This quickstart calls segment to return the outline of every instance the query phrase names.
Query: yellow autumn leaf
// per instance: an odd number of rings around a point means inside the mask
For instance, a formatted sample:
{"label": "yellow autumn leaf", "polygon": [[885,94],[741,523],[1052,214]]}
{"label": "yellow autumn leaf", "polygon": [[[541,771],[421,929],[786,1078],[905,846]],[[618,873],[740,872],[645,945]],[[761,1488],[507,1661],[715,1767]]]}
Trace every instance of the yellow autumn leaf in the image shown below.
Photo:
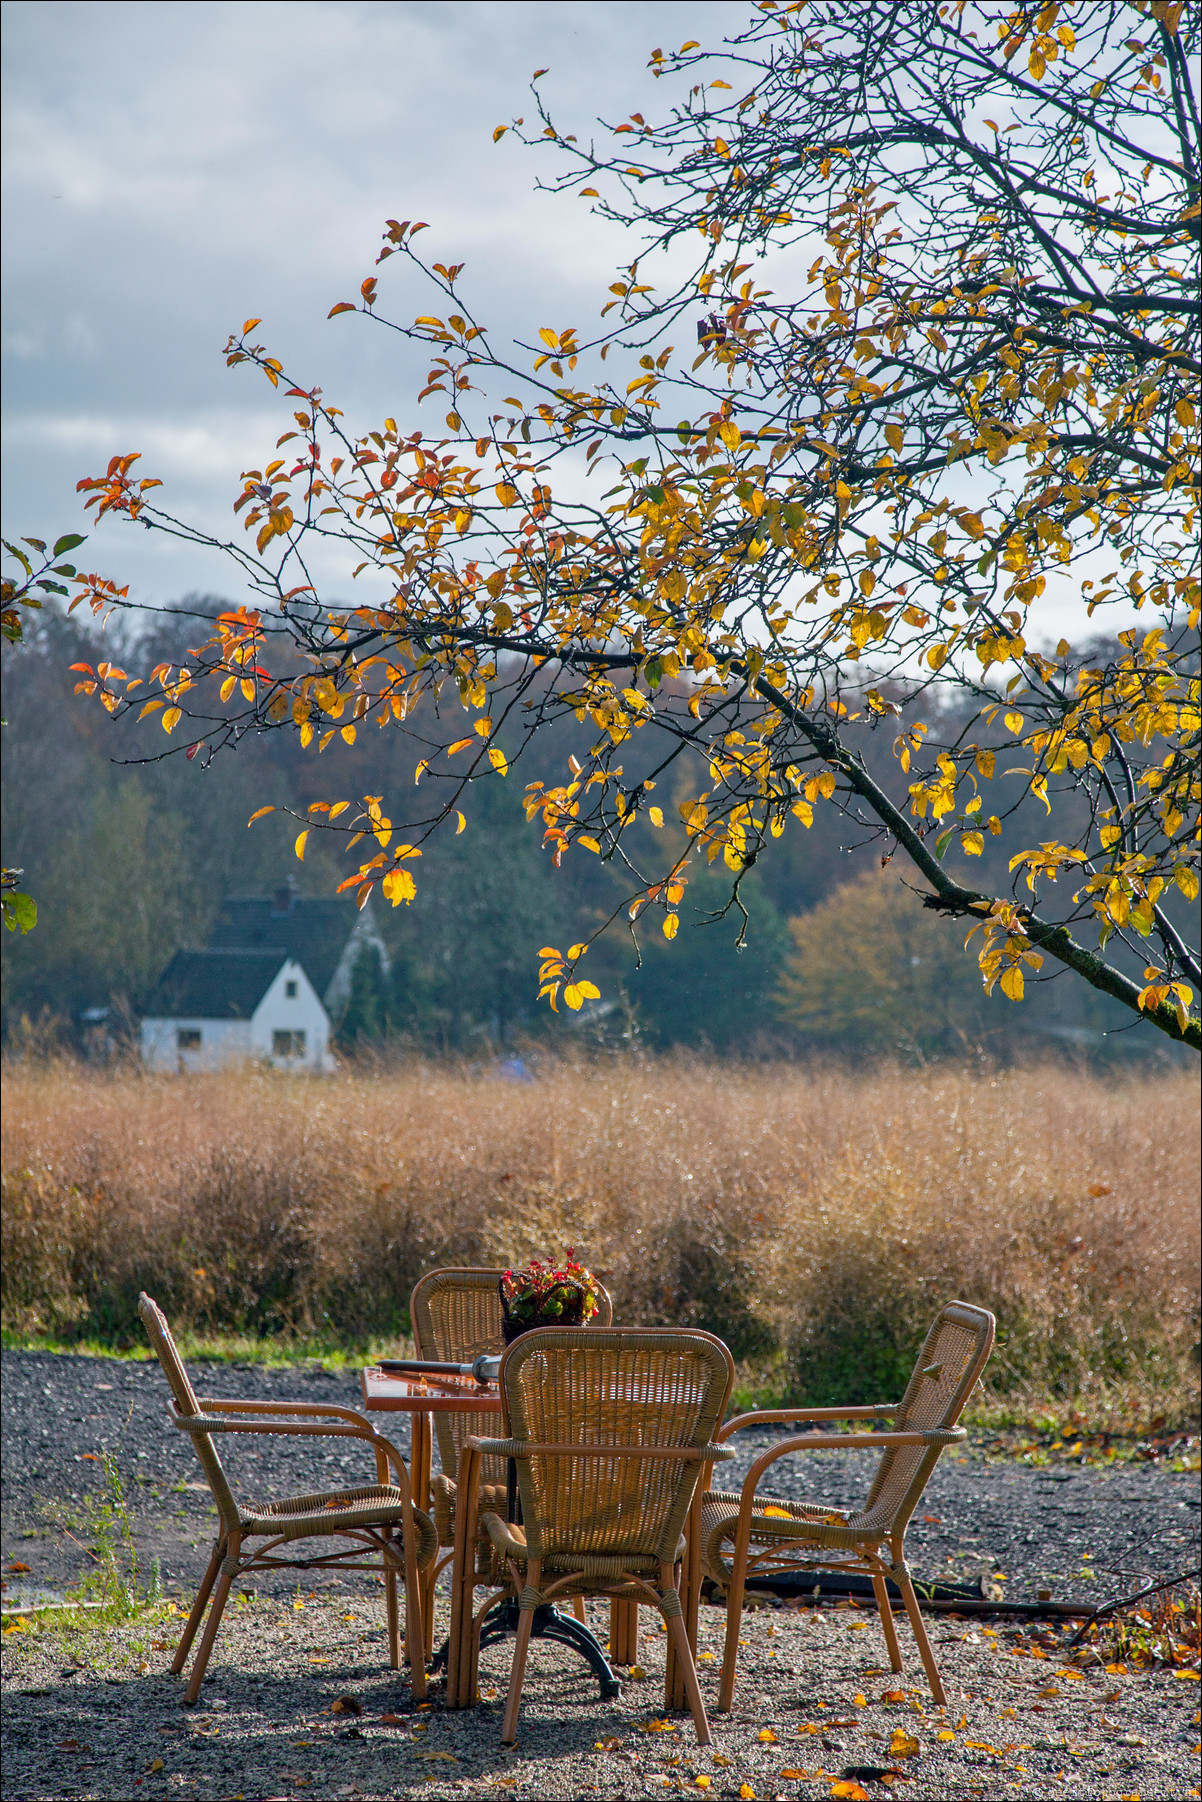
{"label": "yellow autumn leaf", "polygon": [[173,706],[167,709],[163,714],[160,722],[164,731],[169,734],[182,716],[182,709]]}
{"label": "yellow autumn leaf", "polygon": [[581,1007],[585,998],[580,986],[576,984],[567,984],[563,990],[564,999],[570,1009],[577,1012]]}
{"label": "yellow autumn leaf", "polygon": [[517,489],[511,483],[501,482],[496,487],[496,495],[503,507],[512,507],[519,498]]}
{"label": "yellow autumn leaf", "polygon": [[670,940],[674,939],[677,933],[679,925],[679,916],[673,912],[665,917],[662,929],[665,937]]}
{"label": "yellow autumn leaf", "polygon": [[921,1748],[920,1742],[917,1737],[907,1734],[905,1730],[899,1727],[893,1731],[889,1746],[890,1756],[896,1758],[905,1758],[916,1757],[920,1754]]}
{"label": "yellow autumn leaf", "polygon": [[965,855],[978,856],[982,854],[984,846],[984,835],[976,831],[962,833],[960,841],[961,847]]}
{"label": "yellow autumn leaf", "polygon": [[904,433],[901,425],[891,423],[886,425],[884,434],[887,442],[892,449],[899,452],[903,449],[904,441]]}
{"label": "yellow autumn leaf", "polygon": [[416,886],[413,876],[405,869],[391,871],[385,875],[381,884],[382,892],[394,907],[403,902],[407,904],[413,899],[416,893]]}
{"label": "yellow autumn leaf", "polygon": [[601,848],[598,840],[590,835],[580,835],[575,842],[599,855]]}
{"label": "yellow autumn leaf", "polygon": [[662,809],[658,806],[652,806],[648,811],[648,817],[652,825],[657,828],[662,828],[663,824],[663,814]]}
{"label": "yellow autumn leaf", "polygon": [[1017,1002],[1023,999],[1024,993],[1024,979],[1021,969],[1016,965],[1010,965],[1000,978],[1000,986],[1003,993],[1009,998]]}
{"label": "yellow autumn leaf", "polygon": [[498,747],[494,746],[489,748],[488,754],[490,763],[503,778],[507,773],[508,763],[503,751]]}
{"label": "yellow autumn leaf", "polygon": [[725,446],[732,451],[737,450],[742,440],[742,435],[738,426],[732,420],[727,420],[720,426],[718,435]]}
{"label": "yellow autumn leaf", "polygon": [[1024,716],[1015,711],[1008,711],[1004,716],[1005,725],[1010,732],[1021,735],[1025,727]]}
{"label": "yellow autumn leaf", "polygon": [[793,1518],[790,1514],[788,1510],[775,1504],[768,1504],[762,1511],[763,1516],[769,1518],[774,1518],[789,1519]]}
{"label": "yellow autumn leaf", "polygon": [[464,814],[460,811],[456,810],[456,835],[461,834],[465,829],[467,823]]}
{"label": "yellow autumn leaf", "polygon": [[248,821],[248,829],[258,819],[275,810],[274,806],[266,806],[254,812]]}
{"label": "yellow autumn leaf", "polygon": [[297,837],[294,846],[296,858],[303,861],[305,852],[305,848],[308,835],[308,829],[304,829]]}

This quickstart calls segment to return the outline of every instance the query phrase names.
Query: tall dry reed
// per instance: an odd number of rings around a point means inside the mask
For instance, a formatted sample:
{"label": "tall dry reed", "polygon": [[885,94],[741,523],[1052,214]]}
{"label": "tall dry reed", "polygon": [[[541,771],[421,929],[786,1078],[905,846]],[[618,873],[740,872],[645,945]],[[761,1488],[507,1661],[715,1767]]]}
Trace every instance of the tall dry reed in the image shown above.
{"label": "tall dry reed", "polygon": [[749,1067],[667,1060],[553,1067],[525,1086],[423,1063],[318,1081],[253,1072],[187,1079],[90,1073],[70,1064],[8,1068],[3,1125],[4,1322],[14,1330],[132,1342],[138,1288],[148,1287],[177,1321],[197,1332],[314,1333],[361,1340],[405,1330],[408,1291],[422,1271],[445,1262],[502,1263],[574,1243],[613,1288],[618,1320],[707,1325],[782,1391],[810,1400],[882,1399],[896,1388],[930,1312],[951,1295],[991,1305],[1002,1324],[993,1385],[1064,1394],[1127,1377],[1180,1394],[1198,1336],[1198,1085],[1189,1071],[1113,1079],[1055,1066],[1001,1071]]}

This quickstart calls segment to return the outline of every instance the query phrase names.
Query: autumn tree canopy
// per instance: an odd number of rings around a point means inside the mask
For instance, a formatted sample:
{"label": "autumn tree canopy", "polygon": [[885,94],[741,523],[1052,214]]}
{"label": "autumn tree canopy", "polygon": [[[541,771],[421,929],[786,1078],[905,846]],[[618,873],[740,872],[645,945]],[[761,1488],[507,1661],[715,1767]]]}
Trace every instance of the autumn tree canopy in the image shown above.
{"label": "autumn tree canopy", "polygon": [[[92,506],[225,554],[245,588],[210,642],[138,678],[103,663],[79,673],[110,711],[153,715],[184,756],[208,758],[267,727],[296,733],[315,752],[375,725],[416,735],[418,787],[405,796],[330,797],[306,820],[358,851],[344,887],[409,900],[429,834],[462,828],[466,783],[526,779],[526,808],[554,855],[611,858],[629,877],[622,917],[671,936],[698,860],[726,869],[734,918],[745,871],[822,807],[841,808],[907,866],[927,906],[963,919],[987,984],[1018,1000],[1034,973],[1061,965],[1197,1047],[1199,962],[1182,926],[1198,890],[1197,468],[1199,121],[1190,75],[1198,13],[1163,0],[1095,0],[1037,6],[870,0],[855,7],[760,0],[744,33],[719,50],[655,49],[668,107],[578,142],[542,109],[508,127],[555,157],[549,179],[629,229],[632,251],[593,324],[532,320],[527,343],[500,343],[475,307],[462,264],[421,260],[423,221],[393,220],[358,300],[335,305],[430,348],[426,399],[447,410],[437,435],[391,417],[361,431],[244,326],[226,349],[293,402],[293,423],[242,480],[229,543],[172,516],[131,452],[80,485]],[[588,999],[584,944],[541,950],[540,987],[554,1006]],[[439,296],[412,324],[386,316],[390,276],[419,270]],[[567,769],[530,770],[545,725],[575,716],[579,739]],[[316,544],[343,553],[342,605],[321,594],[308,561]],[[892,735],[896,781],[872,775],[863,750],[872,732]],[[1031,842],[1031,799],[1056,817],[1051,837]]]}

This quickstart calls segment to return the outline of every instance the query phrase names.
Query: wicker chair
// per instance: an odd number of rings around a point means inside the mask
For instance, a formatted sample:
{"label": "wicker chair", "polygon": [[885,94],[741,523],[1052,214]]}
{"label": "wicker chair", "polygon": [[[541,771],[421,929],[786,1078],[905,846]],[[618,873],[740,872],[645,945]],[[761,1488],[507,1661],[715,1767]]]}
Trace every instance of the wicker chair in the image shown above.
{"label": "wicker chair", "polygon": [[[168,1407],[176,1427],[190,1435],[211,1491],[219,1522],[211,1559],[173,1659],[171,1674],[181,1673],[211,1595],[212,1603],[186,1689],[189,1705],[197,1698],[233,1580],[266,1569],[370,1570],[384,1574],[391,1667],[401,1666],[397,1598],[397,1575],[405,1579],[405,1639],[414,1697],[425,1697],[426,1684],[419,1573],[434,1560],[436,1533],[429,1516],[412,1506],[408,1473],[399,1453],[365,1416],[349,1408],[314,1403],[197,1398],[160,1308],[143,1292],[138,1309],[173,1394]],[[215,1433],[263,1433],[363,1440],[374,1450],[377,1482],[346,1490],[315,1493],[248,1506],[240,1505],[233,1496],[212,1437]],[[349,1541],[347,1547],[304,1558],[278,1554],[297,1540],[333,1537]]]}
{"label": "wicker chair", "polygon": [[[943,1308],[931,1326],[902,1400],[897,1405],[764,1411],[731,1419],[717,1436],[722,1442],[739,1429],[771,1422],[828,1421],[893,1417],[894,1430],[823,1434],[785,1439],[760,1455],[751,1466],[740,1495],[711,1490],[701,1498],[700,1558],[703,1571],[726,1591],[727,1626],[719,1709],[730,1709],[735,1684],[741,1611],[748,1580],[771,1571],[819,1570],[870,1573],[893,1671],[903,1668],[887,1585],[890,1577],[898,1586],[935,1700],[943,1707],[947,1701],[905,1560],[903,1535],[943,1448],[967,1436],[956,1422],[989,1357],[994,1337],[994,1316],[985,1309],[953,1301]],[[862,1510],[851,1511],[759,1495],[758,1484],[770,1464],[795,1451],[880,1447],[882,1456]]]}
{"label": "wicker chair", "polygon": [[[411,1294],[410,1317],[418,1357],[439,1361],[469,1362],[480,1354],[499,1355],[505,1350],[499,1284],[506,1271],[482,1267],[449,1267],[429,1272],[419,1280]],[[414,1486],[420,1501],[428,1479],[432,1510],[440,1551],[424,1576],[424,1615],[427,1638],[427,1658],[432,1655],[434,1622],[433,1596],[436,1580],[453,1556],[455,1508],[460,1450],[467,1437],[482,1437],[495,1430],[494,1415],[459,1411],[433,1415],[441,1469],[436,1475],[413,1470]],[[484,1459],[480,1509],[506,1512],[507,1470],[503,1459]],[[607,1291],[598,1283],[598,1326],[610,1326],[613,1304]],[[481,1559],[481,1577],[491,1574],[491,1555]]]}
{"label": "wicker chair", "polygon": [[[678,1592],[685,1525],[703,1466],[733,1454],[712,1441],[733,1384],[733,1362],[723,1342],[704,1332],[538,1329],[521,1336],[507,1352],[500,1375],[509,1437],[467,1440],[463,1446],[452,1602],[450,1704],[468,1706],[476,1694],[480,1633],[486,1615],[503,1600],[518,1599],[520,1616],[502,1732],[503,1743],[514,1744],[534,1608],[544,1604],[597,1594],[655,1606],[663,1617],[700,1743],[711,1740]],[[480,1466],[485,1456],[515,1460],[524,1525],[509,1523],[493,1510],[482,1513],[483,1525],[507,1577],[474,1615],[472,1555],[476,1537]]]}

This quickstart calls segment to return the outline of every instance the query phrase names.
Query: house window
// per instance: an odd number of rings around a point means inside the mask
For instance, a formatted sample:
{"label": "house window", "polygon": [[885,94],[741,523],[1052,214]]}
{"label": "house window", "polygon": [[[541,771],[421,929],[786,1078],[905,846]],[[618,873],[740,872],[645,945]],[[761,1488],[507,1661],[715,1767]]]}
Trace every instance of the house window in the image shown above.
{"label": "house window", "polygon": [[176,1029],[177,1051],[197,1051],[201,1048],[202,1038],[200,1029]]}
{"label": "house window", "polygon": [[298,984],[296,980],[287,980],[285,986],[285,994],[287,998],[292,999],[296,998],[298,993]]}
{"label": "house window", "polygon": [[272,1046],[273,1056],[287,1058],[304,1057],[306,1048],[306,1033],[302,1030],[275,1030],[273,1034]]}

